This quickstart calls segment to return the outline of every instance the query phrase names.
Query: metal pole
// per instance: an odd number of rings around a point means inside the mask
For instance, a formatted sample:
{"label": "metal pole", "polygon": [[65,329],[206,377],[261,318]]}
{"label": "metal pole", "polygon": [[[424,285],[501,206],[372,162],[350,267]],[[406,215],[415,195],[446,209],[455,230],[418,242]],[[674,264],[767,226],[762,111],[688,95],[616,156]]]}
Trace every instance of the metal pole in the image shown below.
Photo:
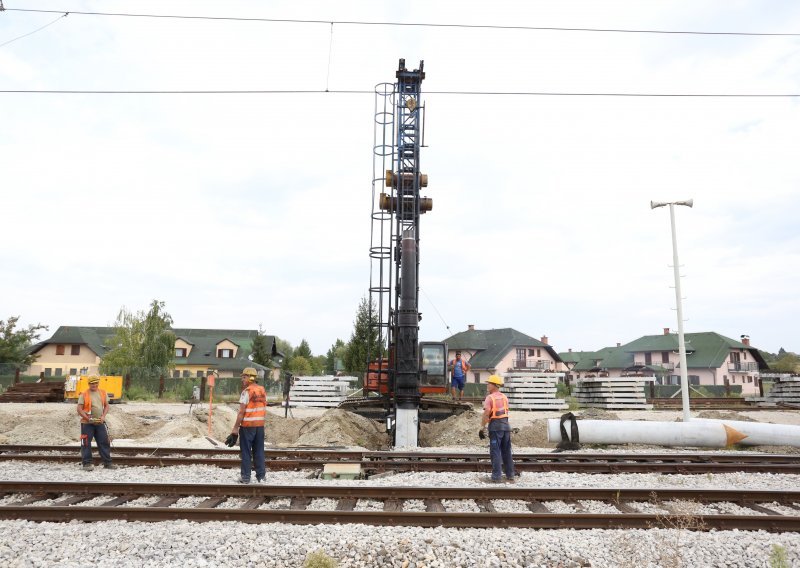
{"label": "metal pole", "polygon": [[683,323],[682,296],[681,292],[678,254],[674,207],[675,203],[669,203],[673,253],[673,264],[677,312],[679,352],[681,384],[682,397],[683,417],[684,423],[691,420],[689,401],[688,374]]}

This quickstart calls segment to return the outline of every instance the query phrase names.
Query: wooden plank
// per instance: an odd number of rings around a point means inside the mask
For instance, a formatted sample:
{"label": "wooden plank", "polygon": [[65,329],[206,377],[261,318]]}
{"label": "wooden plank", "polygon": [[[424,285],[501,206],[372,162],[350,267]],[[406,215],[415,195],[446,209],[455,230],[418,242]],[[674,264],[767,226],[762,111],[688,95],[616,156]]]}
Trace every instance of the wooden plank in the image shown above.
{"label": "wooden plank", "polygon": [[446,512],[446,509],[442,503],[440,499],[431,498],[424,500],[426,507],[426,512]]}
{"label": "wooden plank", "polygon": [[210,497],[206,499],[194,507],[199,509],[214,508],[220,504],[227,500],[228,496],[217,496],[213,497]]}
{"label": "wooden plank", "polygon": [[[357,499],[353,498],[345,498],[341,499],[337,502],[336,509],[338,511],[353,511],[357,503]],[[385,505],[384,503],[384,511],[385,509]]]}

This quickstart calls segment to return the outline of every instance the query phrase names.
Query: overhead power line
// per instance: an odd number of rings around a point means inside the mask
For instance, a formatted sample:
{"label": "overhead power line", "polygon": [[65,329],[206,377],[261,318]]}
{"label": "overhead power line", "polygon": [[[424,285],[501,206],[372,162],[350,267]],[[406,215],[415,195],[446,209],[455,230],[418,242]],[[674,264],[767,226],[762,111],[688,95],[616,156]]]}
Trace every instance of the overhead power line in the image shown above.
{"label": "overhead power line", "polygon": [[[614,92],[555,92],[533,91],[425,91],[425,95],[488,96],[552,96],[575,97],[648,97],[701,98],[783,98],[800,97],[800,93],[796,94],[788,93],[636,93]],[[374,90],[335,90],[321,89],[299,90],[288,89],[284,90],[122,90],[17,90],[1,89],[0,94],[80,94],[103,95],[241,95],[298,94],[342,94],[347,95],[360,94],[374,94]]]}
{"label": "overhead power line", "polygon": [[[655,34],[730,36],[758,36],[799,37],[800,33],[716,31],[658,30],[650,29],[590,28],[542,26],[443,23],[348,20],[333,20],[245,17],[219,16],[202,16],[138,13],[79,11],[69,10],[68,14],[94,16],[151,18],[220,21],[308,24],[379,26],[392,26],[446,28],[503,30],[579,32],[614,33]],[[64,13],[64,10],[57,10],[6,8],[6,11],[45,13]]]}
{"label": "overhead power line", "polygon": [[[5,43],[0,43],[0,47],[2,47],[20,39],[27,37],[52,25],[64,18],[68,16],[68,13],[64,13],[54,20],[45,25],[38,28],[32,31],[4,42]],[[2,8],[2,4],[0,1],[0,8]]]}

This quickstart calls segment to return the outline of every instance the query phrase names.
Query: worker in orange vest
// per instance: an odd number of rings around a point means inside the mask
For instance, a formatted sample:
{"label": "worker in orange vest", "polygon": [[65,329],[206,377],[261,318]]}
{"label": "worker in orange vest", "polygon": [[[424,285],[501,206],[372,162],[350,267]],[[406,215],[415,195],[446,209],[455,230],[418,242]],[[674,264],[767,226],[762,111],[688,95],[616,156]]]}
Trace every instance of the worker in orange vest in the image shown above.
{"label": "worker in orange vest", "polygon": [[511,440],[511,428],[508,420],[509,412],[508,398],[498,389],[505,383],[500,375],[491,375],[487,380],[487,394],[483,406],[484,410],[479,435],[480,439],[486,439],[486,428],[488,424],[488,434],[490,442],[490,455],[492,467],[492,476],[484,480],[493,483],[501,483],[503,471],[509,483],[515,483],[515,475],[512,455]]}
{"label": "worker in orange vest", "polygon": [[105,421],[109,408],[107,393],[99,388],[100,378],[92,375],[88,380],[89,388],[80,394],[77,403],[77,411],[81,418],[81,452],[83,469],[89,471],[94,469],[91,443],[95,439],[105,469],[116,469],[117,465],[113,465],[110,453],[110,438]]}
{"label": "worker in orange vest", "polygon": [[265,427],[266,405],[267,401],[265,389],[261,386],[256,384],[257,372],[255,368],[246,367],[241,374],[243,390],[240,399],[240,408],[230,436],[227,441],[229,446],[234,445],[237,436],[239,441],[241,460],[241,476],[237,482],[244,483],[250,483],[251,477],[251,468],[255,469],[257,482],[264,482],[266,473],[265,452]]}

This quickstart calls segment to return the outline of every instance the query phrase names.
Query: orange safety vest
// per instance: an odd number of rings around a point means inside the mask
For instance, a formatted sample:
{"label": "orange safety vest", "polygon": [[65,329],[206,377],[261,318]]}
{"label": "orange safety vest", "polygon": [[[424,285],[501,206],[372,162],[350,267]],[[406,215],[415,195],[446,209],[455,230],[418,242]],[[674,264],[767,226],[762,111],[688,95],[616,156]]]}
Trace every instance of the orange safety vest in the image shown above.
{"label": "orange safety vest", "polygon": [[491,405],[491,410],[490,421],[497,419],[508,418],[508,399],[504,393],[496,391],[486,396],[490,399]]}
{"label": "orange safety vest", "polygon": [[[84,412],[91,416],[91,408],[92,404],[91,397],[91,391],[92,390],[88,389],[81,394],[84,398],[83,407]],[[99,389],[97,390],[100,394],[103,407],[105,406],[107,398],[106,391]],[[82,418],[80,423],[89,423],[89,421]]]}
{"label": "orange safety vest", "polygon": [[266,393],[264,388],[258,385],[252,384],[245,389],[248,393],[248,402],[245,408],[245,413],[241,425],[243,427],[262,427],[265,425],[266,405]]}

